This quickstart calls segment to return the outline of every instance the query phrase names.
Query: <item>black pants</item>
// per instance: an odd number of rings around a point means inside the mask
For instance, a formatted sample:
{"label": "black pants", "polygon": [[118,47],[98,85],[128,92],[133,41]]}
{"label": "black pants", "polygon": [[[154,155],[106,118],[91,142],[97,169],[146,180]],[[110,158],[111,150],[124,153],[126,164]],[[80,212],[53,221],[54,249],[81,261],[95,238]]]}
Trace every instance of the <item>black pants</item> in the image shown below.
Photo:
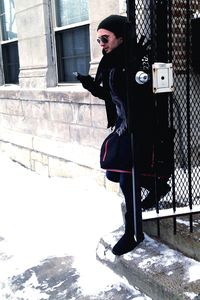
{"label": "black pants", "polygon": [[127,210],[129,207],[132,211],[133,195],[132,177],[132,174],[128,173],[124,173],[108,171],[106,173],[106,177],[111,181],[115,182],[119,182],[120,186],[121,189],[125,199],[126,206]]}
{"label": "black pants", "polygon": [[106,177],[111,181],[115,182],[119,182],[120,187],[122,192],[124,196],[126,207],[125,221],[126,220],[125,226],[125,230],[130,232],[130,234],[133,234],[134,231],[133,226],[134,221],[133,220],[134,215],[133,212],[133,193],[132,178],[132,174],[128,173],[121,173],[117,172],[107,171],[106,173]]}

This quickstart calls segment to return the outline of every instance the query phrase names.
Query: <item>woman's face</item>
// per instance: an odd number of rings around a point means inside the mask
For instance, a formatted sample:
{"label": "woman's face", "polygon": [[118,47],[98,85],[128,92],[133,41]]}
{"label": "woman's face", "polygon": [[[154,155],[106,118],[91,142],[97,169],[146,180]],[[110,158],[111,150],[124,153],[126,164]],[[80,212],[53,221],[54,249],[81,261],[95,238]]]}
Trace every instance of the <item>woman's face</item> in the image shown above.
{"label": "woman's face", "polygon": [[120,37],[117,38],[114,33],[108,30],[104,29],[99,29],[97,32],[97,41],[107,54],[108,53],[112,51],[112,50],[116,48],[121,44],[123,43],[123,39],[124,38]]}

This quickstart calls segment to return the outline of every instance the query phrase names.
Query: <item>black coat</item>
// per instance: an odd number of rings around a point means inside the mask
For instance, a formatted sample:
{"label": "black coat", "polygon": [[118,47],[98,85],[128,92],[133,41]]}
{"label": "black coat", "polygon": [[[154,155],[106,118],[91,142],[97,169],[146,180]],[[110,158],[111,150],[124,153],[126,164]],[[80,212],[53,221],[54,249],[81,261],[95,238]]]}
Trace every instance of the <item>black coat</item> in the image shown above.
{"label": "black coat", "polygon": [[[132,167],[132,156],[130,142],[127,142],[127,136],[131,137],[127,129],[127,94],[126,90],[127,86],[126,82],[127,78],[126,72],[125,53],[123,44],[108,53],[103,52],[103,56],[99,64],[94,82],[89,91],[95,96],[105,101],[108,123],[108,127],[114,127],[119,136],[123,135],[118,144],[120,144],[120,156],[117,165],[117,169],[126,170],[130,171]],[[137,155],[139,162],[141,173],[150,174],[154,174],[155,154],[154,149],[156,144],[158,144],[158,138],[161,146],[163,155],[167,157],[167,150],[170,143],[172,134],[167,132],[161,135],[165,137],[169,135],[165,142],[158,134],[156,110],[150,83],[143,85],[139,85],[135,83],[134,75],[133,73],[134,95],[134,104],[133,108],[135,121],[136,127],[133,128],[135,136],[139,146]],[[165,157],[160,160],[166,161],[166,164],[162,164],[162,169],[161,173],[169,176],[171,172],[171,166],[169,166],[169,161]],[[131,162],[129,166],[124,166],[124,160]]]}
{"label": "black coat", "polygon": [[[107,112],[108,128],[110,127],[119,126],[119,123],[122,122],[127,123],[127,96],[126,71],[125,50],[123,44],[111,51],[110,53],[105,53],[103,50],[103,56],[100,62],[98,67],[97,72],[95,79],[94,84],[90,90],[93,95],[105,101],[106,111]],[[152,95],[150,84],[146,84],[146,86],[141,86],[135,84],[134,75],[133,76],[133,83],[135,85],[134,90],[136,91],[135,97],[135,101],[137,113],[136,116],[138,116],[138,126],[137,130],[139,136],[147,135],[147,132],[152,135],[155,121],[154,102]]]}
{"label": "black coat", "polygon": [[[104,53],[98,67],[97,72],[92,90],[90,90],[93,95],[105,101],[108,123],[108,127],[114,127],[120,137],[122,134],[127,136],[127,96],[126,71],[125,52],[123,44],[108,53]],[[140,143],[145,144],[142,146],[143,152],[140,162],[150,161],[151,157],[149,146],[151,142],[150,139],[150,134],[146,134],[146,131],[150,132],[152,125],[148,124],[148,128],[143,128],[145,127],[144,123],[150,123],[148,117],[152,115],[152,107],[151,110],[151,114],[148,107],[151,101],[140,97],[137,107],[141,115],[138,119],[139,121],[137,130]],[[120,139],[120,155],[119,159],[122,162],[117,166],[121,165],[123,171],[123,160],[125,156],[127,161],[131,161],[131,151],[130,142],[127,142],[127,138]],[[131,171],[132,163],[130,164],[128,169]],[[127,164],[125,168],[127,171]],[[144,122],[141,122],[142,118]],[[141,117],[144,116],[144,119]]]}
{"label": "black coat", "polygon": [[[114,79],[114,75],[116,72],[122,76],[123,71],[125,68],[125,55],[123,46],[119,46],[119,47],[113,50],[112,52],[108,53],[103,52],[103,56],[99,64],[96,75],[94,88],[91,91],[93,95],[105,101],[106,111],[107,112],[108,128],[116,126],[117,116],[116,103],[114,103],[112,95],[112,91],[115,86],[118,86],[121,94],[125,94],[125,75],[122,81],[117,78]],[[120,99],[124,102],[125,101],[124,97]]]}

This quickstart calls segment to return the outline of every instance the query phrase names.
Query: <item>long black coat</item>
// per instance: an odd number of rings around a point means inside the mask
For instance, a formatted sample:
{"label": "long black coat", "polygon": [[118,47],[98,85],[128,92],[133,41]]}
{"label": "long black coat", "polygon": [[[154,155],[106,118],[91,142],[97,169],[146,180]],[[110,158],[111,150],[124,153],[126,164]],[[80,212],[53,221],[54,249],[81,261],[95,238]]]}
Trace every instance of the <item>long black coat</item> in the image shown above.
{"label": "long black coat", "polygon": [[[160,132],[157,124],[158,118],[152,93],[150,83],[141,86],[135,83],[134,74],[133,75],[133,80],[135,95],[133,95],[134,99],[134,104],[133,108],[134,112],[129,113],[134,115],[136,127],[134,129],[134,135],[139,146],[137,155],[141,174],[148,176],[155,176],[155,169],[156,167],[160,177],[170,177],[172,168],[172,162],[173,152],[172,150],[173,132],[169,131],[167,127],[165,131]],[[127,129],[127,104],[126,79],[127,81],[125,58],[125,53],[123,44],[108,53],[103,52],[103,56],[100,62],[94,82],[90,88],[90,92],[95,96],[105,101],[108,123],[108,127],[114,127],[120,137],[125,135],[131,137]],[[130,172],[132,165],[131,159],[132,157],[130,142],[128,144],[125,138],[126,142],[121,144],[120,151],[120,161],[117,165],[117,171],[125,170]],[[124,159],[131,162],[129,166],[124,166]],[[157,167],[158,163],[161,164]]]}
{"label": "long black coat", "polygon": [[[109,53],[104,53],[99,65],[95,79],[95,83],[91,93],[95,96],[105,101],[108,123],[108,127],[115,127],[119,134],[127,134],[127,117],[128,113],[127,111],[126,76],[126,70],[124,46],[121,45]],[[138,141],[140,145],[140,157],[141,167],[147,169],[147,165],[149,165],[152,158],[152,147],[154,120],[154,106],[149,87],[142,89],[138,86],[138,93],[136,101],[137,105],[138,127],[134,130],[137,130]],[[128,159],[131,155],[131,150],[127,143],[120,152]]]}
{"label": "long black coat", "polygon": [[117,115],[116,106],[112,99],[111,90],[112,85],[116,84],[120,84],[120,89],[124,89],[125,83],[119,82],[120,81],[116,82],[111,81],[111,71],[118,70],[122,71],[125,66],[125,59],[124,48],[120,46],[111,52],[106,54],[103,50],[103,56],[99,64],[96,75],[95,80],[95,84],[92,89],[91,92],[93,95],[105,101],[106,111],[107,112],[108,128],[110,127],[114,127],[116,125]]}

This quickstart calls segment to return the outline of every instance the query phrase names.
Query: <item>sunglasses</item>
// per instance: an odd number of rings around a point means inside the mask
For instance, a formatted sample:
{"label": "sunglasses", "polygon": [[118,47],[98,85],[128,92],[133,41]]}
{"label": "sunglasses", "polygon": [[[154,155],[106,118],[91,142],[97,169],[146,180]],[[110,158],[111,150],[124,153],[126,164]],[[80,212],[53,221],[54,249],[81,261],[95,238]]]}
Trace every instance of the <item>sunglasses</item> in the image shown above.
{"label": "sunglasses", "polygon": [[108,35],[104,35],[102,36],[101,36],[97,38],[97,41],[100,45],[101,42],[105,44],[108,43],[109,38],[108,40],[109,36]]}

